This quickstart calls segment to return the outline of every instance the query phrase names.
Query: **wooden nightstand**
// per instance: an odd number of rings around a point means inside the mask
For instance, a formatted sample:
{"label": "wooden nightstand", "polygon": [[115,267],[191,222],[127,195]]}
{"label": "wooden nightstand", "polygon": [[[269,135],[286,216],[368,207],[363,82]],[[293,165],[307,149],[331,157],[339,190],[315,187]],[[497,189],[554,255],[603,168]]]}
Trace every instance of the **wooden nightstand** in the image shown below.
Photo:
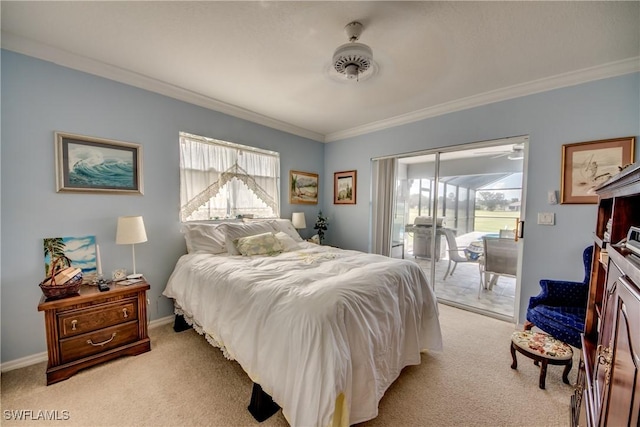
{"label": "wooden nightstand", "polygon": [[136,355],[151,350],[147,329],[147,310],[146,291],[151,287],[148,283],[143,282],[127,286],[110,284],[111,290],[101,293],[96,286],[82,285],[78,295],[56,300],[48,300],[43,296],[38,306],[38,311],[44,311],[48,352],[47,385],[67,379],[82,369],[125,355]]}

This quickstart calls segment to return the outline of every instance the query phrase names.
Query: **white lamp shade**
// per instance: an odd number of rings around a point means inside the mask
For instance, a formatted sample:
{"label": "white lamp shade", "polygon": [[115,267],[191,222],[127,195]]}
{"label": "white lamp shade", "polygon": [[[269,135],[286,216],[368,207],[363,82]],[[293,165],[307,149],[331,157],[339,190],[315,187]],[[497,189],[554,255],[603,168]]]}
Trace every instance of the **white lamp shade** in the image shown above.
{"label": "white lamp shade", "polygon": [[292,215],[292,222],[293,226],[297,229],[302,229],[306,228],[306,225],[305,216],[304,212],[294,212]]}
{"label": "white lamp shade", "polygon": [[145,242],[147,241],[147,236],[142,216],[123,216],[118,218],[116,240],[116,244],[135,244]]}

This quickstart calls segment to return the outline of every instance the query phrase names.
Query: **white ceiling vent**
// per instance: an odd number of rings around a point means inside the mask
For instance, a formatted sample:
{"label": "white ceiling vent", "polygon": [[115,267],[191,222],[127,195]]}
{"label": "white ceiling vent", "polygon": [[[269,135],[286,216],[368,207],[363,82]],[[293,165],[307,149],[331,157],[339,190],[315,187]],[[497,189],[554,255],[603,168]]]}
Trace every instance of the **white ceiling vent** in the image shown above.
{"label": "white ceiling vent", "polygon": [[346,25],[345,29],[349,42],[338,47],[334,53],[333,58],[333,66],[334,70],[350,80],[354,80],[358,81],[365,77],[370,77],[375,68],[374,66],[372,49],[368,46],[364,44],[355,42],[358,40],[363,29],[363,25],[359,22],[354,21]]}

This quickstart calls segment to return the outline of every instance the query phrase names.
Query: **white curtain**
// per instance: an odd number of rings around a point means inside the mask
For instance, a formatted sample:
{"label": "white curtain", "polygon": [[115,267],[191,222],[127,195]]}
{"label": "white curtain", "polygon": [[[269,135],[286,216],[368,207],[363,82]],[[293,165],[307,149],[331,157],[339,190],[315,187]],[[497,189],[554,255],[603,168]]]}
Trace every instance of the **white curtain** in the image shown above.
{"label": "white curtain", "polygon": [[217,140],[180,133],[180,187],[181,207],[180,212],[182,221],[204,220],[222,218],[230,218],[245,214],[252,214],[258,217],[280,217],[279,195],[279,154]]}
{"label": "white curtain", "polygon": [[378,254],[389,256],[391,251],[393,218],[395,197],[397,159],[393,158],[373,160],[372,172],[372,252]]}

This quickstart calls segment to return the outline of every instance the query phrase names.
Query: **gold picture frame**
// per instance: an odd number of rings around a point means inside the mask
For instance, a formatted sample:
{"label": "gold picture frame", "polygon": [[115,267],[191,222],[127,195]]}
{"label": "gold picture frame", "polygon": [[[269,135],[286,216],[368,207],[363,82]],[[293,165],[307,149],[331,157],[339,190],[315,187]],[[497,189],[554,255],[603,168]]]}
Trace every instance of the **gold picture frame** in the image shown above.
{"label": "gold picture frame", "polygon": [[635,141],[634,137],[617,138],[568,144],[562,146],[561,199],[561,204],[594,204],[598,202],[598,198],[594,191],[597,187],[619,172],[621,167],[633,162]]}
{"label": "gold picture frame", "polygon": [[357,180],[357,171],[355,170],[350,171],[334,172],[334,204],[356,204]]}
{"label": "gold picture frame", "polygon": [[292,204],[318,204],[319,184],[319,174],[314,173],[291,170],[289,176],[289,202]]}
{"label": "gold picture frame", "polygon": [[94,193],[121,194],[130,194],[143,195],[142,155],[142,146],[138,144],[111,140],[68,133],[55,132],[56,192]]}

